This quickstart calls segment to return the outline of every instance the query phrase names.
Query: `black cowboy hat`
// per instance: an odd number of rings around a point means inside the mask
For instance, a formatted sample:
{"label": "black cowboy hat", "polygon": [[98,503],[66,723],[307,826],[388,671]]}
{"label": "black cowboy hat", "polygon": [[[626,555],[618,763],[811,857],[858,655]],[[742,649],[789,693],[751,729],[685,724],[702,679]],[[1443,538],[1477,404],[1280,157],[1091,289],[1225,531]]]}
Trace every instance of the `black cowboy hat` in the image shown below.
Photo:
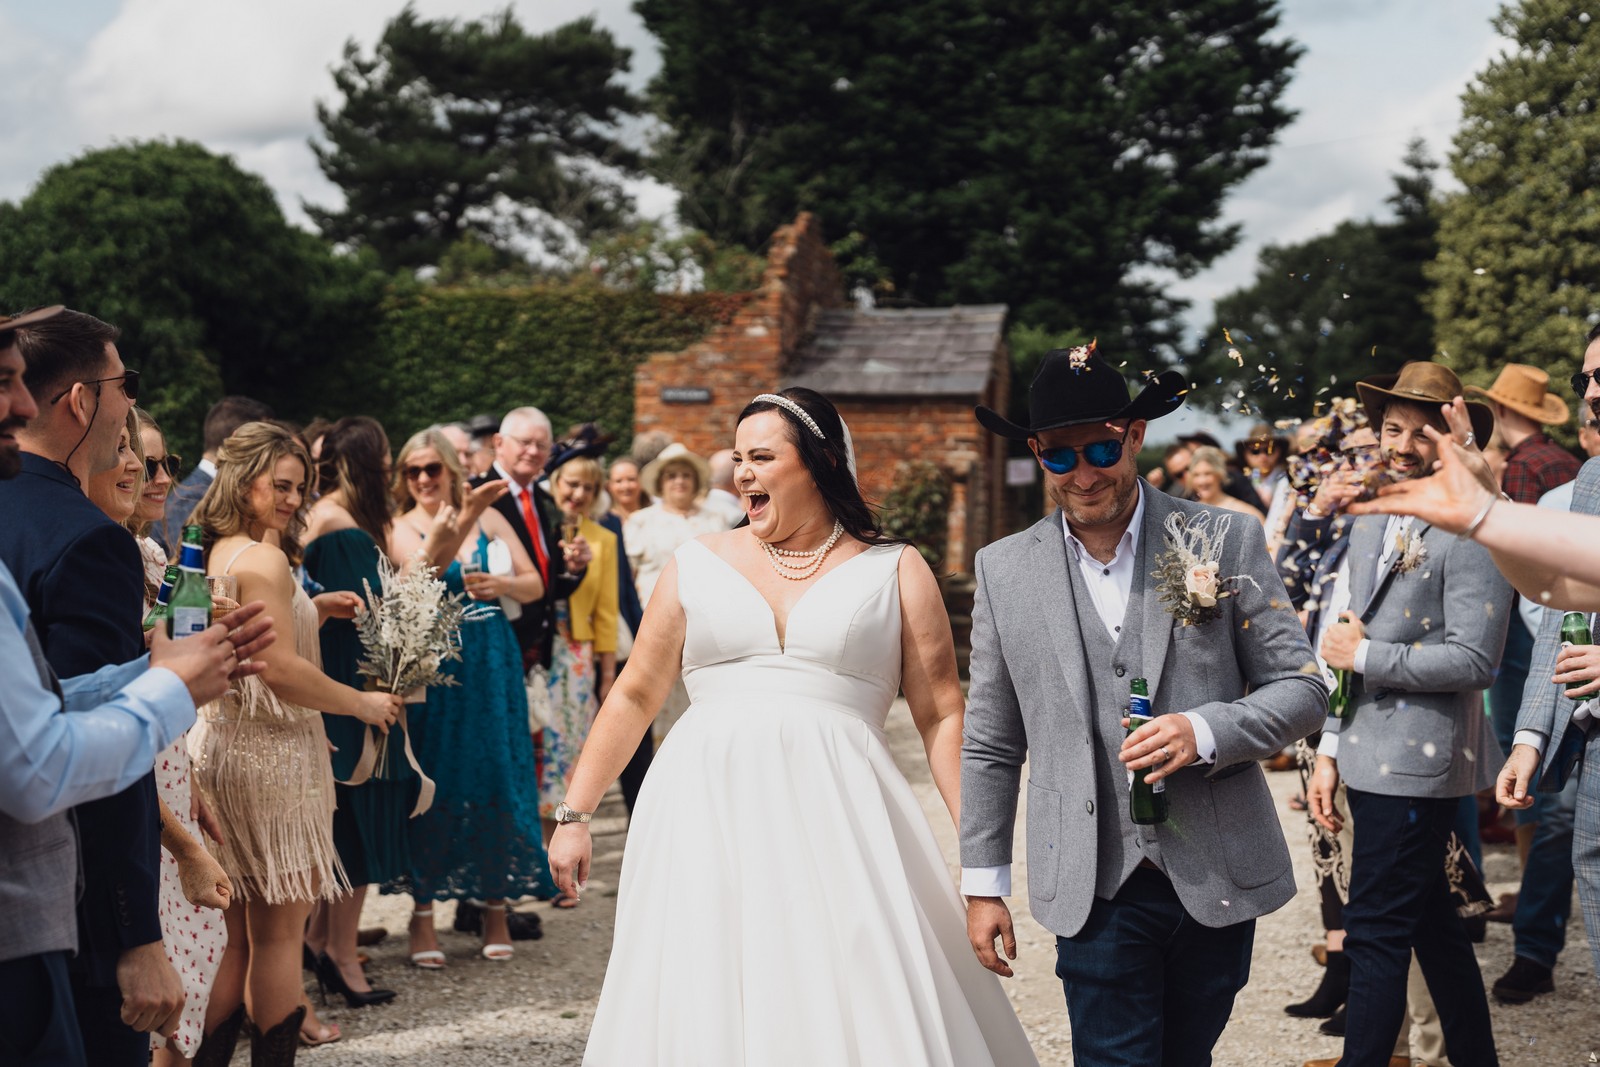
{"label": "black cowboy hat", "polygon": [[1181,406],[1189,384],[1181,373],[1171,370],[1149,377],[1143,389],[1131,399],[1128,381],[1119,371],[1097,355],[1097,343],[1047,352],[1029,390],[1029,426],[1017,425],[991,409],[979,405],[974,411],[979,422],[989,431],[1014,440],[1026,440],[1043,431],[1086,424],[1125,420],[1148,420],[1167,415]]}

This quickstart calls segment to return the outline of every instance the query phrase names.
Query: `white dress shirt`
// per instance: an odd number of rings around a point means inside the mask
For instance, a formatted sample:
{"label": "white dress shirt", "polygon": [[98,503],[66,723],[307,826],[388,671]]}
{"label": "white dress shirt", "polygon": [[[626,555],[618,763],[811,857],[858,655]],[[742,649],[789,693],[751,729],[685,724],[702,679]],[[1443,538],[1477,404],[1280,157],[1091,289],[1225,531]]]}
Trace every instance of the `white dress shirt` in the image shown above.
{"label": "white dress shirt", "polygon": [[[1076,564],[1095,606],[1113,642],[1119,639],[1133,583],[1144,514],[1145,489],[1141,483],[1136,508],[1111,560],[1103,563],[1095,558],[1072,532],[1063,513],[1062,524],[1069,555]],[[1009,896],[1011,891],[1011,864],[990,867],[962,868],[961,892],[968,896]],[[1196,762],[1209,764],[1215,761],[1216,749],[1214,733],[1201,716],[1193,712],[1181,712],[1192,723],[1196,745]]]}
{"label": "white dress shirt", "polygon": [[[494,478],[505,480],[508,484],[510,494],[517,502],[518,512],[522,513],[522,501],[524,497],[531,497],[532,483],[524,484],[510,474],[496,461],[492,465],[491,472]],[[549,546],[544,534],[542,521],[536,521],[530,535],[545,551],[546,558],[549,559]],[[529,499],[528,504],[536,519],[541,519],[536,500]]]}

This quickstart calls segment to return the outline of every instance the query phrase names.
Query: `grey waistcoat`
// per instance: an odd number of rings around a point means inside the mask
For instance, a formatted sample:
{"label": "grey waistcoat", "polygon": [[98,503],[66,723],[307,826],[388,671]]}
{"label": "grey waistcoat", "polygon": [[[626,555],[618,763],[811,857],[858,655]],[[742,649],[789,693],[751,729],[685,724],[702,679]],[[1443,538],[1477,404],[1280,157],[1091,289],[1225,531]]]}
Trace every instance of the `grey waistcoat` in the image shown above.
{"label": "grey waistcoat", "polygon": [[[75,908],[78,862],[75,831],[69,815],[61,812],[35,824],[26,824],[0,813],[0,962],[55,951],[77,951]],[[30,622],[24,633],[43,684],[60,696],[60,685],[44,657]]]}
{"label": "grey waistcoat", "polygon": [[[1094,600],[1069,549],[1068,566],[1085,658],[1090,670],[1086,688],[1094,708],[1095,756],[1097,762],[1096,813],[1099,847],[1095,896],[1111,900],[1141,860],[1147,858],[1164,870],[1156,827],[1135,825],[1130,818],[1127,771],[1117,757],[1126,733],[1120,723],[1127,710],[1130,683],[1140,674],[1142,658],[1142,585],[1136,573],[1120,634],[1114,643],[1094,605]],[[1136,568],[1145,566],[1142,538]]]}

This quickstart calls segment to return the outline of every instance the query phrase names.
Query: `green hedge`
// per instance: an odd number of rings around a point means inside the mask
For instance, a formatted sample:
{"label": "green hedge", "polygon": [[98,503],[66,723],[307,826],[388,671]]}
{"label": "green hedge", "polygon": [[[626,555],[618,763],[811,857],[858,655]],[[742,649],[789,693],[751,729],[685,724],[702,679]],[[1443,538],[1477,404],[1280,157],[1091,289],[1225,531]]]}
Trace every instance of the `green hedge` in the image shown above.
{"label": "green hedge", "polygon": [[308,397],[304,416],[368,414],[382,421],[396,447],[410,434],[430,424],[458,420],[480,412],[498,416],[513,407],[532,403],[549,414],[558,436],[572,423],[592,420],[619,436],[616,451],[626,447],[633,427],[633,377],[636,366],[652,353],[684,349],[730,319],[750,294],[702,293],[668,295],[611,290],[584,281],[510,290],[427,288],[391,297],[381,309],[380,324],[368,352],[324,370]]}

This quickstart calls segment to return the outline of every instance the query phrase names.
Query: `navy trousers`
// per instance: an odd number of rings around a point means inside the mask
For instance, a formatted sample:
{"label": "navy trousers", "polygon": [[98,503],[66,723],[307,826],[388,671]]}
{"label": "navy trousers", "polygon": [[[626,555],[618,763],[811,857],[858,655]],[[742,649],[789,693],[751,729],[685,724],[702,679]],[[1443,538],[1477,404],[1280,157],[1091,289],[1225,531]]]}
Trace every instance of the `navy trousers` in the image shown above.
{"label": "navy trousers", "polygon": [[1459,797],[1440,799],[1389,796],[1349,788],[1348,803],[1356,828],[1348,900],[1344,913],[1346,930],[1345,951],[1351,970],[1345,1045],[1340,1067],[1387,1067],[1406,1013],[1407,976],[1413,949],[1438,1012],[1450,1058],[1455,1067],[1497,1067],[1498,1063],[1482,976],[1466,929],[1455,910],[1445,872],[1445,850],[1459,807]]}
{"label": "navy trousers", "polygon": [[1255,926],[1254,919],[1221,928],[1204,927],[1185,912],[1167,876],[1153,869],[1139,867],[1111,900],[1096,898],[1085,926],[1073,937],[1057,937],[1057,975],[1063,982],[1070,1020],[1074,1063],[1081,1067],[1210,1067],[1212,1048],[1228,1021],[1236,995],[1248,979]]}
{"label": "navy trousers", "polygon": [[10,1067],[83,1067],[87,1062],[67,973],[67,951],[57,951],[0,962],[0,1062]]}

